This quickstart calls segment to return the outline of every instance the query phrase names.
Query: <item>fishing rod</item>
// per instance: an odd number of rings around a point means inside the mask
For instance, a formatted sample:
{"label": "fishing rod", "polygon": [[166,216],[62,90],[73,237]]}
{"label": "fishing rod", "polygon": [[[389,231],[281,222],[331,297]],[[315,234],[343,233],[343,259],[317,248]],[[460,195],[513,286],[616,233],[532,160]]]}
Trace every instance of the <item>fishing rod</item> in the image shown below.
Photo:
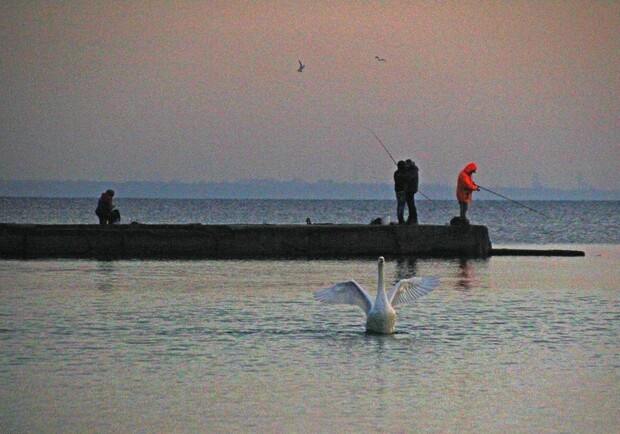
{"label": "fishing rod", "polygon": [[[366,128],[370,131],[390,157],[394,163],[394,164],[398,166],[397,162],[387,148],[379,138],[374,132],[371,128]],[[418,191],[422,196],[431,201],[434,202],[431,198],[418,189],[417,193]]]}
{"label": "fishing rod", "polygon": [[483,187],[478,184],[476,185],[481,189],[498,196],[511,202],[521,206],[529,210],[540,214],[548,218],[550,218],[551,217],[547,215],[540,211],[523,204],[491,190],[487,188]]}
{"label": "fishing rod", "polygon": [[394,163],[396,166],[397,164],[397,162],[387,148],[379,138],[374,132],[372,129],[368,128],[368,129],[373,135],[381,145],[390,157]]}

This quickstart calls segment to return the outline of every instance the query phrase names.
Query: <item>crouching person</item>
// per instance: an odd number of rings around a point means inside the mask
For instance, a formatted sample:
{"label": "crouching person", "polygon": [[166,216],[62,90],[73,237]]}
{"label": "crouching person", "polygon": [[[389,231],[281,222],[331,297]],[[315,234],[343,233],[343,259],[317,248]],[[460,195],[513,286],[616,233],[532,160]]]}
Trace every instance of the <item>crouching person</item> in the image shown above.
{"label": "crouching person", "polygon": [[102,193],[98,201],[98,204],[95,212],[99,219],[99,224],[103,225],[108,224],[112,224],[121,221],[120,211],[116,209],[113,203],[113,199],[115,192],[110,189],[103,193]]}

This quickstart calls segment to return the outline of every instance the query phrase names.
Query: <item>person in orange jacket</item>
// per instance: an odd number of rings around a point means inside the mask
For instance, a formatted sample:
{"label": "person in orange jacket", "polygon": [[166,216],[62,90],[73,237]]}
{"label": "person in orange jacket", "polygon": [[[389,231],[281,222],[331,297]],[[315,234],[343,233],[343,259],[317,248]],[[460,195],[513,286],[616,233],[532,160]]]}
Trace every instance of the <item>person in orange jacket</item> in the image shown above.
{"label": "person in orange jacket", "polygon": [[475,184],[471,177],[473,173],[477,172],[478,167],[476,163],[472,162],[465,166],[465,167],[459,174],[457,181],[456,195],[460,208],[460,216],[463,221],[467,223],[466,213],[474,191],[480,191],[479,187]]}

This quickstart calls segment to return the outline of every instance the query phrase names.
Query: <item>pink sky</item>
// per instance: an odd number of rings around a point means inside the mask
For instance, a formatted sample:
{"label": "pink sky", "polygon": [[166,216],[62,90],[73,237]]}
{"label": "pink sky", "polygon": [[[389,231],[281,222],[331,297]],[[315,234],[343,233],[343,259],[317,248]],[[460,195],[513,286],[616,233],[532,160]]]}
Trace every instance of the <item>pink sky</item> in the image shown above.
{"label": "pink sky", "polygon": [[[373,128],[396,158],[413,158],[421,168],[421,183],[452,185],[459,170],[471,160],[479,163],[478,182],[490,186],[530,186],[535,173],[544,186],[574,188],[578,174],[591,186],[616,190],[620,182],[620,3],[601,1],[480,1],[475,2],[389,1],[180,1],[176,2],[34,1],[0,4],[0,112],[1,179],[173,180],[186,182],[229,181],[258,178],[376,182],[390,182],[394,164],[366,128]],[[307,65],[303,73],[296,72],[299,58]],[[378,63],[376,55],[388,59]]]}

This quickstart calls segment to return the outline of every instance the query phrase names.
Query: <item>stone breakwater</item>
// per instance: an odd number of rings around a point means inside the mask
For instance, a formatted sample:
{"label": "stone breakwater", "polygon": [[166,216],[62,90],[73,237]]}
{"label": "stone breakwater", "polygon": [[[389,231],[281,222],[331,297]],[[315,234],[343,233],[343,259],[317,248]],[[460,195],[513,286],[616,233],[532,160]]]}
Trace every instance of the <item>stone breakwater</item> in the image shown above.
{"label": "stone breakwater", "polygon": [[374,256],[467,257],[486,257],[491,255],[492,248],[487,227],[475,225],[469,226],[413,225],[359,225],[329,224],[295,225],[246,225],[242,224],[220,225],[187,224],[175,225],[132,224],[103,226],[92,225],[0,224],[0,258],[81,258],[128,259],[233,258],[337,258]]}

